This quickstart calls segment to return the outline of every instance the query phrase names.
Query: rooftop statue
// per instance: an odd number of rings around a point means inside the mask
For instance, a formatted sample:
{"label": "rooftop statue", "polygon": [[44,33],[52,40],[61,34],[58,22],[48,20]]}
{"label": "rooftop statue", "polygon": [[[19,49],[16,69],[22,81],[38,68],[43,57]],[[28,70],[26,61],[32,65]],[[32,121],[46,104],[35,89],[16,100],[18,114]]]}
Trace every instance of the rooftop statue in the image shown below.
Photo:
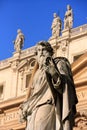
{"label": "rooftop statue", "polygon": [[17,32],[18,33],[15,41],[14,42],[14,49],[17,51],[15,52],[20,52],[21,48],[22,49],[24,41],[24,35],[20,29],[18,29]]}
{"label": "rooftop statue", "polygon": [[26,96],[26,98],[23,104],[21,104],[20,109],[20,122],[27,121],[26,130],[72,130],[74,125],[74,118],[76,113],[76,109],[77,99],[75,88],[72,75],[70,64],[68,60],[66,58],[62,57],[53,58],[53,49],[50,44],[46,41],[40,41],[36,46],[36,63],[34,68],[32,74],[29,87],[28,88],[28,92]]}
{"label": "rooftop statue", "polygon": [[62,24],[60,17],[56,15],[58,14],[54,13],[53,15],[54,17],[51,28],[52,30],[52,36],[56,37],[60,36]]}
{"label": "rooftop statue", "polygon": [[64,29],[72,28],[73,24],[73,14],[72,9],[70,5],[67,5],[67,10],[65,14],[64,23]]}

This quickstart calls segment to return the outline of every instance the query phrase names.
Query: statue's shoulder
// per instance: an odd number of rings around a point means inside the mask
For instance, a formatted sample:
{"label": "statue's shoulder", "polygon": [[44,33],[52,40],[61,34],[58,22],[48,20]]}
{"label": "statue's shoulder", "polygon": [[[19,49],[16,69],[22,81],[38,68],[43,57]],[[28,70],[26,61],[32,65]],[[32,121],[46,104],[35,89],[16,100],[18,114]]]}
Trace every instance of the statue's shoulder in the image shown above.
{"label": "statue's shoulder", "polygon": [[68,59],[64,57],[58,57],[54,58],[54,61],[60,73],[71,77],[72,74],[71,67],[70,63]]}
{"label": "statue's shoulder", "polygon": [[69,60],[65,57],[56,57],[55,59],[54,57],[54,61],[57,65],[58,62],[62,62],[70,65]]}

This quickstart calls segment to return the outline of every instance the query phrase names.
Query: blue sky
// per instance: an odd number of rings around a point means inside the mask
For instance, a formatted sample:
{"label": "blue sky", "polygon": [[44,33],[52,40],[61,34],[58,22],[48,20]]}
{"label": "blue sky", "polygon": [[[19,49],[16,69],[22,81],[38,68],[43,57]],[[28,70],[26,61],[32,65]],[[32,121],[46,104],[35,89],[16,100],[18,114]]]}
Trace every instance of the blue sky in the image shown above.
{"label": "blue sky", "polygon": [[63,23],[64,16],[66,9],[67,4],[70,4],[73,10],[74,16],[74,24],[73,26],[74,28],[87,23],[87,0],[0,0],[0,60],[3,60],[7,58],[11,57],[14,51],[14,46],[12,41],[14,41],[16,37],[17,33],[17,29],[19,29],[20,28],[25,36],[25,40],[23,49],[25,49],[35,45],[38,41],[43,40],[47,40],[50,38],[51,34],[51,26],[53,18],[53,13],[56,12],[60,17]]}

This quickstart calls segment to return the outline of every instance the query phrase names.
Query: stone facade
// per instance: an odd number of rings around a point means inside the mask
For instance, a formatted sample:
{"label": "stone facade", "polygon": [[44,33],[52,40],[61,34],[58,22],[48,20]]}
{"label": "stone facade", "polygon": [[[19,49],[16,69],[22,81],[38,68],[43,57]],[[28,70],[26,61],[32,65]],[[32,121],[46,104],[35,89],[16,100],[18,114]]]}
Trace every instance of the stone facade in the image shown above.
{"label": "stone facade", "polygon": [[62,35],[61,36],[57,38],[51,37],[50,36],[49,41],[53,46],[55,50],[55,55],[58,56],[64,56],[68,58],[70,62],[71,63],[72,63],[79,57],[87,52],[87,43],[86,45],[87,41],[87,24],[80,26],[76,28],[70,29],[66,29],[62,31]]}
{"label": "stone facade", "polygon": [[72,64],[72,69],[74,80],[76,87],[77,94],[78,98],[78,102],[79,101],[77,105],[77,113],[75,121],[76,121],[76,126],[75,130],[86,130],[87,128],[87,77],[86,79],[87,75],[87,52],[83,55],[77,60]]}
{"label": "stone facade", "polygon": [[24,50],[21,52],[13,53],[13,56],[11,58],[4,60],[0,62],[0,130],[16,130],[20,129],[22,130],[25,126],[25,124],[21,124],[19,123],[18,114],[19,105],[23,102],[26,94],[27,88],[29,83],[29,79],[32,72],[33,67],[35,62],[35,56],[34,51],[35,53],[35,47],[33,47],[26,50]]}
{"label": "stone facade", "polygon": [[[22,50],[14,52],[11,58],[1,61],[0,62],[0,130],[24,130],[26,125],[26,123],[20,124],[19,121],[19,116],[18,112],[20,104],[24,101],[28,86],[30,77],[32,72],[33,67],[35,62],[35,46],[24,50]],[[74,80],[76,86],[76,90],[79,102],[77,105],[77,113],[75,121],[76,122],[74,130],[87,130],[87,43],[87,24],[86,24],[76,28],[68,28],[61,31],[61,35],[57,37],[53,36],[50,37],[49,40],[48,40],[53,47],[54,49],[54,57],[61,56],[67,57],[71,63]]]}
{"label": "stone facade", "polygon": [[[24,100],[26,93],[29,81],[29,78],[32,72],[33,67],[35,62],[35,53],[34,55],[35,49],[35,45],[34,47],[24,50],[19,53],[20,52],[14,52],[12,57],[8,59],[4,60],[0,62],[0,129],[3,130],[12,130],[10,129],[17,130],[24,130],[26,124],[21,124],[19,123],[18,114],[18,110],[19,106]],[[77,107],[76,124],[75,130],[79,130],[83,128],[83,130],[87,129],[87,82],[87,43],[86,45],[87,39],[87,25],[83,25],[83,26],[69,30],[63,30],[62,35],[57,39],[50,38],[49,41],[52,45],[55,51],[54,57],[57,56],[62,56],[60,55],[67,57],[71,63],[74,80],[79,101]]]}

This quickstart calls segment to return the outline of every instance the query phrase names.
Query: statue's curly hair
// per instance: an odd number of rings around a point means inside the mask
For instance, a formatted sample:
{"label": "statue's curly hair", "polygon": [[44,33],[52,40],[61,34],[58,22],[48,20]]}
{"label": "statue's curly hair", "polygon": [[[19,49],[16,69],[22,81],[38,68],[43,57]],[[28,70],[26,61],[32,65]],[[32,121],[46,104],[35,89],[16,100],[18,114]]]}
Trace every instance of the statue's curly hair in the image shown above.
{"label": "statue's curly hair", "polygon": [[38,52],[37,47],[39,45],[44,46],[46,49],[50,54],[52,56],[54,52],[52,47],[50,43],[46,41],[41,41],[39,42],[38,42],[36,46],[36,50],[35,54],[37,55]]}

